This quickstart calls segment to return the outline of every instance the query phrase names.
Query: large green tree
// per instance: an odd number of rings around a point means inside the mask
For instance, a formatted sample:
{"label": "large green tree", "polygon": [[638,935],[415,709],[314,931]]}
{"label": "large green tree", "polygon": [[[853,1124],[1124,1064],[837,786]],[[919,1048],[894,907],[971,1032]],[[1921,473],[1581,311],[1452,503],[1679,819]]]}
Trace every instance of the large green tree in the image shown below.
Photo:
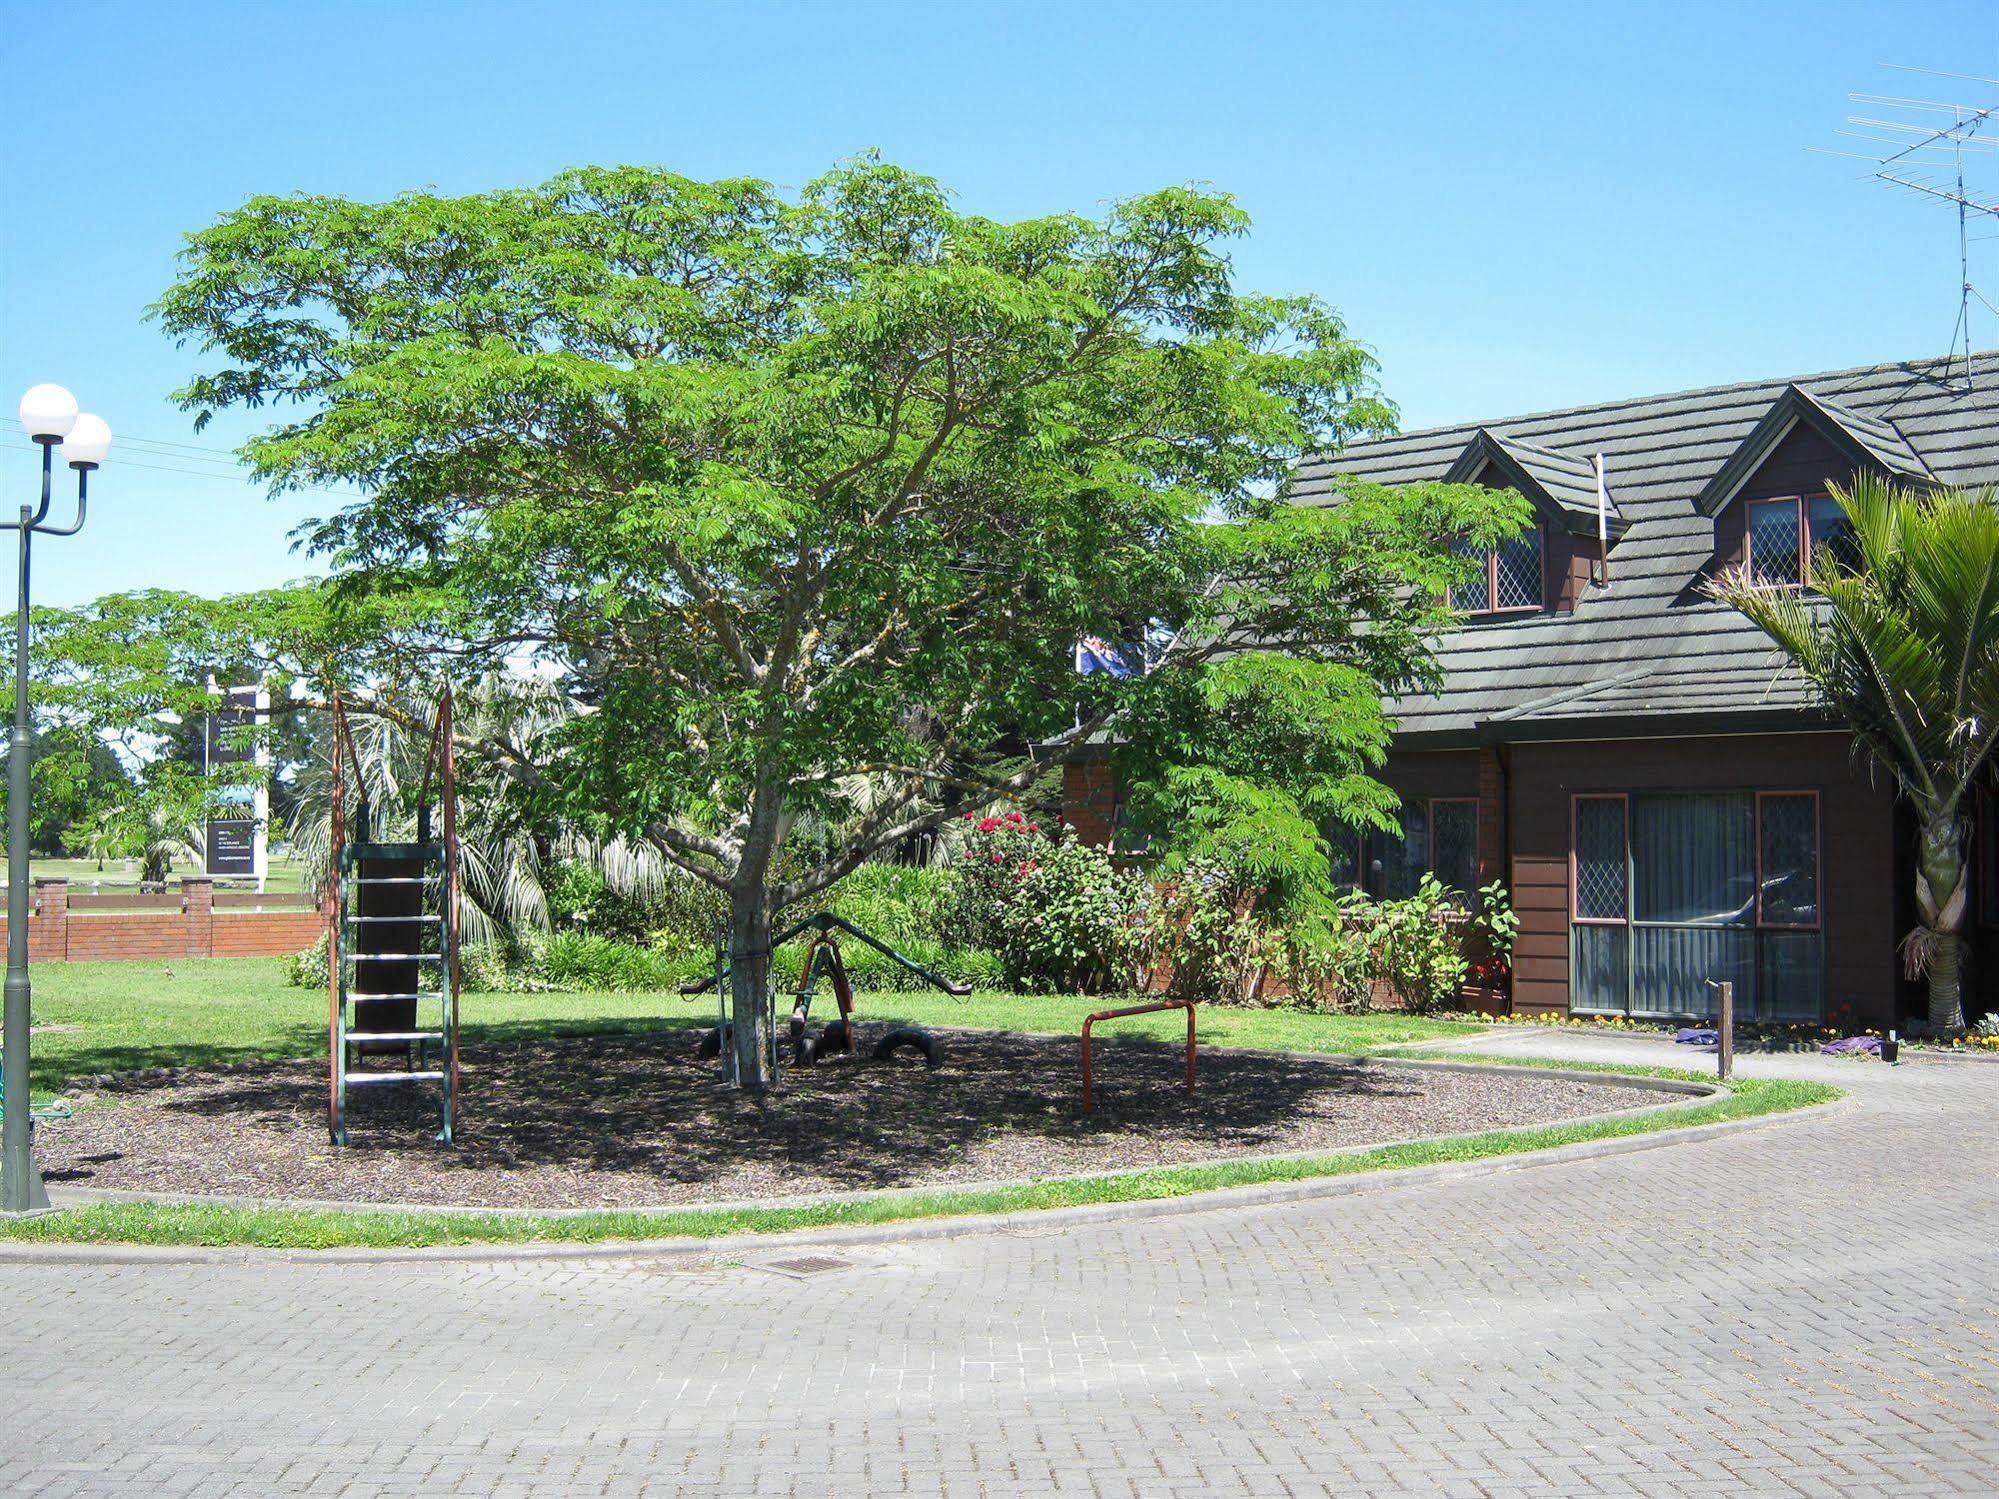
{"label": "large green tree", "polygon": [[[220,406],[279,407],[281,418],[242,452],[273,487],[353,484],[364,496],[306,531],[337,570],[327,607],[396,614],[454,671],[517,669],[529,655],[583,708],[541,754],[486,748],[572,822],[648,840],[728,895],[739,1075],[767,1080],[761,1015],[774,914],[962,806],[1022,793],[1093,739],[1127,739],[1136,777],[1174,775],[1163,826],[1243,834],[1244,814],[1379,819],[1393,803],[1365,775],[1387,739],[1378,695],[1427,680],[1453,537],[1488,539],[1518,521],[1515,507],[1472,488],[1352,489],[1347,505],[1313,511],[1281,504],[1280,485],[1296,457],[1391,425],[1369,355],[1319,301],[1239,291],[1226,250],[1247,220],[1227,196],[1181,187],[1122,201],[1098,217],[1059,215],[1007,224],[965,213],[931,179],[863,157],[787,195],[758,180],[701,182],[641,167],[571,171],[536,189],[367,203],[312,196],[254,199],[189,238],[183,272],[156,308],[166,329],[210,358],[180,397],[201,420]],[[1149,673],[1075,679],[1071,650],[1085,635],[1154,645]],[[807,817],[817,829],[809,857],[786,833]]]}
{"label": "large green tree", "polygon": [[1860,744],[1894,779],[1916,814],[1916,902],[1920,923],[1903,944],[1911,972],[1928,974],[1930,1024],[1950,1032],[1963,1028],[1960,982],[1963,931],[1967,915],[1969,801],[1999,742],[1999,509],[1991,492],[1945,489],[1923,494],[1864,476],[1850,490],[1830,489],[1852,522],[1856,556],[1821,548],[1812,560],[1813,593],[1755,581],[1745,570],[1720,579],[1714,592],[1764,629],[1828,705],[1850,724]]}

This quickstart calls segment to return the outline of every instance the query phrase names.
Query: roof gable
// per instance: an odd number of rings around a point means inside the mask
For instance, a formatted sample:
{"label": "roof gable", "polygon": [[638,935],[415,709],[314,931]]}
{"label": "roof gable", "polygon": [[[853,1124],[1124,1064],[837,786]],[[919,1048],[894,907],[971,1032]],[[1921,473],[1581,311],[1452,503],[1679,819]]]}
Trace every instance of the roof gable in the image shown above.
{"label": "roof gable", "polygon": [[1806,425],[1830,441],[1857,467],[1872,467],[1893,476],[1926,484],[1933,481],[1932,471],[1895,425],[1884,417],[1861,413],[1792,382],[1781,391],[1751,431],[1696,498],[1697,508],[1709,515],[1716,514],[1748,483],[1780,444],[1800,424]]}
{"label": "roof gable", "polygon": [[[1811,690],[1754,625],[1698,587],[1718,544],[1715,522],[1695,502],[1793,384],[1815,396],[1821,417],[1881,450],[1901,438],[1914,450],[1899,462],[1926,465],[1932,485],[1999,487],[1999,380],[1966,385],[1962,359],[1934,358],[1744,382],[1411,431],[1362,441],[1302,460],[1285,492],[1292,503],[1339,504],[1344,482],[1385,486],[1438,483],[1482,430],[1559,456],[1605,454],[1624,531],[1605,585],[1581,590],[1573,612],[1552,609],[1445,631],[1435,647],[1445,678],[1440,692],[1401,695],[1388,704],[1406,743],[1465,743],[1483,736],[1596,737],[1606,724],[1622,735],[1645,723],[1664,733],[1723,723],[1792,727],[1814,722]],[[1994,368],[1999,351],[1973,353],[1973,364]],[[1811,427],[1812,446],[1832,447]]]}
{"label": "roof gable", "polygon": [[[1590,458],[1535,445],[1496,429],[1479,427],[1444,475],[1444,483],[1472,483],[1490,467],[1502,474],[1509,485],[1527,498],[1543,516],[1578,534],[1595,535],[1599,524],[1596,470]],[[1607,529],[1613,538],[1621,536],[1628,525],[1612,500],[1606,510]]]}

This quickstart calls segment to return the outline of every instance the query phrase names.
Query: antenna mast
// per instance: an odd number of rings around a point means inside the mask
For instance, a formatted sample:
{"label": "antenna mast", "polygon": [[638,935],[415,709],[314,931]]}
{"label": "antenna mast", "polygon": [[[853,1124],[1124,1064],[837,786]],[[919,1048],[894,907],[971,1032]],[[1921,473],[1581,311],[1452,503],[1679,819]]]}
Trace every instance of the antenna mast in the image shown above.
{"label": "antenna mast", "polygon": [[[1870,153],[1812,148],[1817,152],[1870,163],[1868,179],[1953,205],[1956,212],[1959,246],[1959,304],[1947,358],[1956,358],[1962,348],[1964,388],[1973,387],[1971,305],[1974,298],[1990,311],[1999,312],[1973,285],[1969,267],[1970,221],[1975,214],[1999,218],[1999,200],[1977,196],[1967,188],[1966,158],[1990,163],[1999,149],[1999,103],[1985,105],[1868,93],[1851,93],[1848,99],[1866,113],[1849,114],[1839,134],[1870,143],[1876,150]],[[1999,80],[1887,63],[1896,69],[1999,88]]]}

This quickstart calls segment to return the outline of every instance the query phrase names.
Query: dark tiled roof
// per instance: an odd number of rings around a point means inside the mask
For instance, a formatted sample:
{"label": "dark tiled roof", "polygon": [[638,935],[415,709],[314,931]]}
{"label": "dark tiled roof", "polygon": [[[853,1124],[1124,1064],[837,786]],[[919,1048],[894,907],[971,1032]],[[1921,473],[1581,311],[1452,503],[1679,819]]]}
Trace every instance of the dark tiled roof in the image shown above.
{"label": "dark tiled roof", "polygon": [[1612,500],[1628,529],[1612,548],[1609,587],[1586,589],[1576,610],[1465,626],[1439,645],[1446,683],[1440,695],[1402,698],[1391,704],[1406,734],[1469,735],[1550,732],[1553,726],[1654,720],[1656,728],[1682,728],[1689,717],[1803,718],[1812,712],[1805,684],[1783,664],[1764,636],[1734,612],[1700,597],[1695,585],[1714,551],[1714,520],[1700,509],[1701,496],[1793,386],[1889,472],[1970,486],[1999,485],[1999,357],[1983,353],[1973,361],[1995,371],[1966,390],[1961,366],[1939,358],[1754,382],[1427,430],[1362,443],[1300,463],[1289,491],[1297,503],[1334,503],[1340,474],[1386,485],[1440,480],[1482,432],[1558,455],[1607,454]]}
{"label": "dark tiled roof", "polygon": [[[1594,534],[1598,524],[1598,496],[1595,469],[1590,457],[1573,453],[1564,453],[1521,440],[1505,432],[1481,427],[1443,476],[1448,483],[1475,482],[1491,465],[1506,476],[1507,483],[1536,503],[1536,508],[1570,529]],[[1621,535],[1626,524],[1613,501],[1605,507],[1611,533]]]}

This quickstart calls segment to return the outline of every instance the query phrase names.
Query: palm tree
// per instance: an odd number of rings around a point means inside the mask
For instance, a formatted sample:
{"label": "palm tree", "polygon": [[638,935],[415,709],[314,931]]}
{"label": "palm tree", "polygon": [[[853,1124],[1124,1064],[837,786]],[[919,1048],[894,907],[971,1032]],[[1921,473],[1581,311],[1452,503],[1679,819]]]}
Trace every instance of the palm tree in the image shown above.
{"label": "palm tree", "polygon": [[1823,547],[1812,559],[1813,594],[1757,582],[1742,571],[1721,578],[1711,591],[1766,631],[1829,706],[1850,724],[1861,747],[1894,777],[1917,819],[1916,894],[1920,924],[1902,944],[1909,974],[1928,974],[1930,1026],[1941,1031],[1961,1030],[1961,937],[1967,913],[1967,810],[1972,790],[1999,738],[1999,513],[1990,490],[1941,489],[1923,494],[1864,476],[1848,491],[1829,487],[1853,525],[1854,547],[1844,560]]}
{"label": "palm tree", "polygon": [[[461,913],[467,941],[481,944],[550,925],[548,882],[560,861],[577,860],[596,867],[612,889],[636,896],[655,895],[667,880],[682,878],[655,850],[620,839],[605,842],[564,824],[548,825],[506,775],[494,773],[479,759],[460,758],[459,842],[464,901]],[[383,817],[387,834],[414,837],[417,784],[423,773],[435,703],[414,698],[401,718],[357,713],[350,720],[355,752],[370,804]],[[454,704],[459,742],[504,743],[534,754],[575,710],[551,685],[531,678],[489,676],[458,689]],[[331,877],[329,736],[322,734],[299,773],[290,834],[292,849],[313,889],[324,889]]]}

